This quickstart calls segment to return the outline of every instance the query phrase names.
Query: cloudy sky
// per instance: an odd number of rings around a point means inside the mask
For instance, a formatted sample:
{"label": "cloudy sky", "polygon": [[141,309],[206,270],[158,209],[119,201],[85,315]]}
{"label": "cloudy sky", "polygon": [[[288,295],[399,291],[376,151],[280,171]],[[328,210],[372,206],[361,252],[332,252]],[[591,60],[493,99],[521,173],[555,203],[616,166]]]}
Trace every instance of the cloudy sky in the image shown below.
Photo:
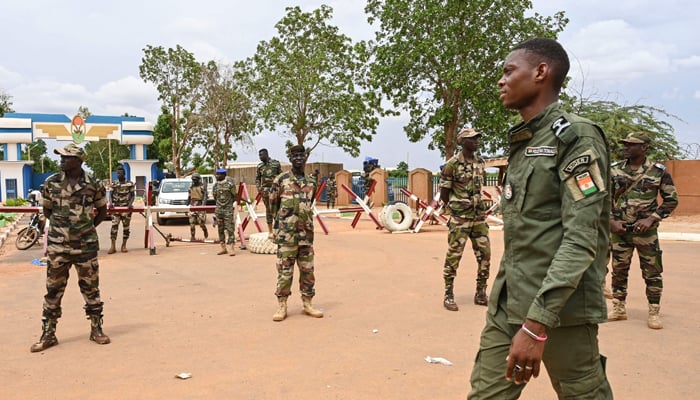
{"label": "cloudy sky", "polygon": [[[311,1],[260,0],[255,2],[235,0],[104,1],[68,0],[4,1],[0,14],[0,32],[3,42],[0,52],[0,88],[12,97],[13,107],[17,112],[74,114],[82,104],[98,115],[120,115],[126,112],[155,122],[160,109],[155,89],[140,79],[138,68],[146,45],[174,47],[179,43],[200,61],[216,60],[227,63],[252,56],[258,41],[270,39],[275,33],[274,24],[282,18],[286,6],[300,5],[307,12],[325,3],[334,9],[334,24],[355,40],[372,39],[373,34],[364,14],[365,0]],[[681,118],[673,122],[680,143],[698,143],[700,127],[700,2],[693,0],[585,0],[533,0],[534,11],[547,16],[563,9],[571,21],[559,38],[572,58],[572,87],[588,98],[612,100],[624,105],[641,104],[662,108]],[[437,168],[442,162],[438,152],[428,150],[426,143],[408,144],[402,129],[405,118],[384,119],[373,142],[363,144],[360,158],[353,159],[338,149],[320,146],[312,155],[311,161],[343,162],[347,169],[359,169],[364,156],[378,157],[383,167],[392,167],[401,161],[407,161],[410,167]],[[256,147],[267,147],[273,157],[281,158],[284,139],[274,132],[254,138]],[[256,149],[240,149],[240,161],[257,161]]]}

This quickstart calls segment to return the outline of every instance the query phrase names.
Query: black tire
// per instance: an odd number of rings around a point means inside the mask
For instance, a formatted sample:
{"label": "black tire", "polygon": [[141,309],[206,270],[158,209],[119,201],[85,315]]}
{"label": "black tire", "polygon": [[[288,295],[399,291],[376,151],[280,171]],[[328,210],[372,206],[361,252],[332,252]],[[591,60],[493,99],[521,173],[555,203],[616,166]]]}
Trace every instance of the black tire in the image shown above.
{"label": "black tire", "polygon": [[166,219],[162,219],[160,216],[156,215],[157,224],[162,226],[166,225],[167,220]]}
{"label": "black tire", "polygon": [[24,250],[28,249],[34,245],[38,240],[41,234],[35,229],[30,227],[26,227],[18,232],[16,241],[15,242],[16,248],[20,250]]}

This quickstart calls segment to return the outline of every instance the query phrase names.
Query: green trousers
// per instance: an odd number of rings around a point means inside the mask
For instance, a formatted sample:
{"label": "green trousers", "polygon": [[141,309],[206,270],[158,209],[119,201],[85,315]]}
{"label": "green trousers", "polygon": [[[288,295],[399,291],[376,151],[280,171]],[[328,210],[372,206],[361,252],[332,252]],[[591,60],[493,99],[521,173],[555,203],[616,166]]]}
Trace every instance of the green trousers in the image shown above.
{"label": "green trousers", "polygon": [[[559,399],[596,400],[613,399],[613,394],[605,373],[605,357],[599,354],[598,341],[598,324],[586,324],[551,329],[546,332],[548,337],[543,356],[543,361],[553,387]],[[520,328],[520,324],[511,324],[507,322],[507,315],[503,306],[505,298],[501,297],[495,316],[487,312],[486,324],[481,334],[480,345],[471,377],[471,390],[467,399],[479,400],[494,399],[502,400],[518,399],[526,385],[522,384],[518,385],[505,379],[506,361],[512,338]]]}

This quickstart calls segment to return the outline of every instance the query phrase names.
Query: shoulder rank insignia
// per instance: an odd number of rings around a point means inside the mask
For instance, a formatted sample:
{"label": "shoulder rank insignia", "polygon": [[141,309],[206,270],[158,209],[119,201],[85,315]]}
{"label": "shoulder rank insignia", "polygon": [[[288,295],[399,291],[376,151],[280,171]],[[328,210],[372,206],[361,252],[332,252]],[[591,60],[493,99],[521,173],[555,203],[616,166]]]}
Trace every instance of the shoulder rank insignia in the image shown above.
{"label": "shoulder rank insignia", "polygon": [[572,124],[568,121],[562,116],[555,120],[551,127],[557,137],[559,137],[562,132],[568,127]]}
{"label": "shoulder rank insignia", "polygon": [[574,169],[581,165],[589,165],[591,161],[591,156],[589,155],[583,155],[576,158],[570,162],[563,168],[563,172],[567,173],[571,173]]}
{"label": "shoulder rank insignia", "polygon": [[659,169],[661,170],[665,170],[665,165],[659,163],[655,163],[654,166]]}

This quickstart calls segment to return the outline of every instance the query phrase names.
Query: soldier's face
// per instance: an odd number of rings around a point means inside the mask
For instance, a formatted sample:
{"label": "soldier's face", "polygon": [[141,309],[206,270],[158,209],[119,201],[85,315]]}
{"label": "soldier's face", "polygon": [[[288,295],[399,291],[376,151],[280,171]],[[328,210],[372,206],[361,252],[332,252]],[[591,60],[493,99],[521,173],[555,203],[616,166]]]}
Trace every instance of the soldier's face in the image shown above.
{"label": "soldier's face", "polygon": [[538,80],[538,69],[528,57],[527,51],[520,49],[510,53],[506,59],[504,64],[502,77],[498,80],[497,84],[500,89],[500,98],[505,108],[517,110],[520,110],[532,104],[542,85]]}
{"label": "soldier's face", "polygon": [[263,151],[259,152],[259,159],[263,162],[267,162],[269,158],[268,152],[266,151]]}
{"label": "soldier's face", "polygon": [[295,153],[291,153],[289,158],[291,163],[292,163],[293,167],[297,168],[303,168],[305,164],[306,158],[306,153],[304,152],[293,152]]}
{"label": "soldier's face", "polygon": [[462,139],[461,144],[464,150],[465,149],[473,152],[478,148],[479,140],[479,136],[475,136],[477,137],[466,138]]}
{"label": "soldier's face", "polygon": [[118,180],[123,181],[125,178],[125,171],[123,170],[117,170],[117,174]]}
{"label": "soldier's face", "polygon": [[82,162],[79,157],[75,156],[70,156],[60,155],[60,167],[63,172],[71,171],[77,169],[81,167]]}
{"label": "soldier's face", "polygon": [[634,143],[623,143],[623,154],[624,158],[629,159],[633,159],[641,157],[646,154],[647,146],[646,144]]}
{"label": "soldier's face", "polygon": [[223,173],[217,173],[216,172],[215,177],[217,181],[222,181],[224,180],[226,175]]}

